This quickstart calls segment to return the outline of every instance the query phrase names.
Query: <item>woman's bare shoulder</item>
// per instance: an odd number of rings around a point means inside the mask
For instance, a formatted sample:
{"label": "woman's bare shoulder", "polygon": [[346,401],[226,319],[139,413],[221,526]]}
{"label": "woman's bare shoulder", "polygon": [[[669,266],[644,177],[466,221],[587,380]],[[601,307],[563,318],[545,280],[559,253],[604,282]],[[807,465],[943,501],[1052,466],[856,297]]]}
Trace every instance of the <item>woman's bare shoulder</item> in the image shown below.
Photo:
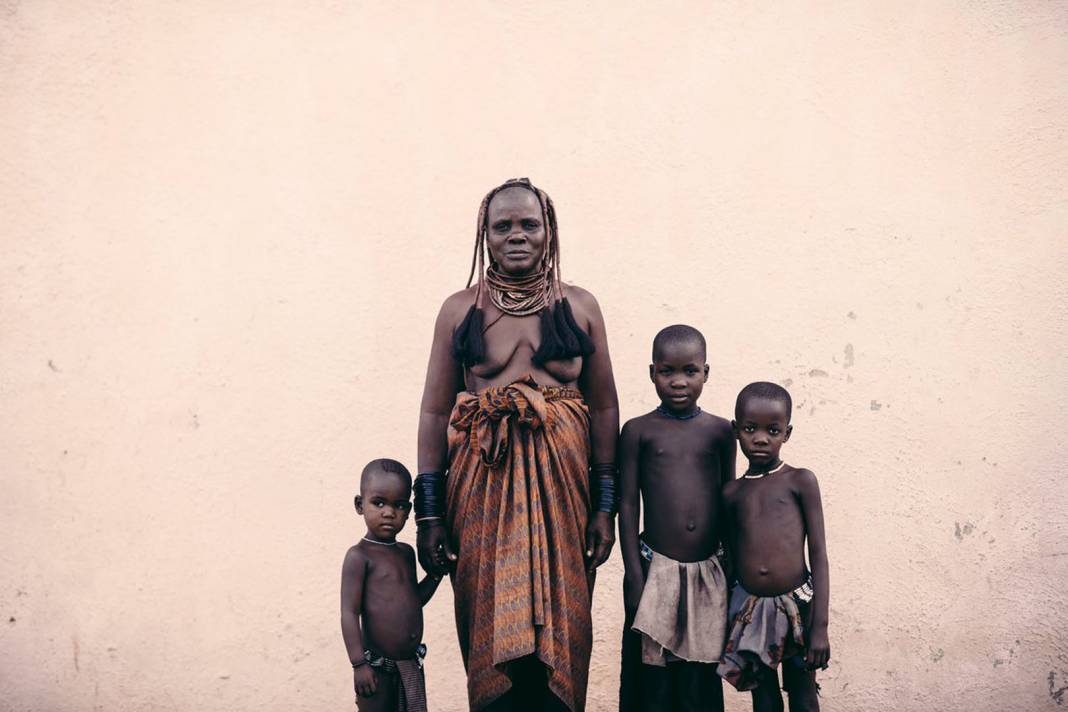
{"label": "woman's bare shoulder", "polygon": [[600,319],[600,308],[596,299],[592,293],[585,289],[579,286],[571,284],[563,284],[563,291],[564,295],[568,300],[576,314],[581,314],[591,319]]}
{"label": "woman's bare shoulder", "polygon": [[439,320],[444,320],[457,325],[464,317],[468,309],[473,305],[477,287],[473,286],[454,293],[445,299],[441,307],[439,314]]}

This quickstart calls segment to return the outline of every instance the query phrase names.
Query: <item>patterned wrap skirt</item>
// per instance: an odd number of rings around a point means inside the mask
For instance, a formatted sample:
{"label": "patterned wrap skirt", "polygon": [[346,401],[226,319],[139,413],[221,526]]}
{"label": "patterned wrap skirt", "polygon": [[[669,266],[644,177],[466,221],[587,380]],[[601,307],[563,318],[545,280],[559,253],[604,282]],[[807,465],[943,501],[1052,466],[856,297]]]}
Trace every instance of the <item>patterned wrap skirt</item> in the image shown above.
{"label": "patterned wrap skirt", "polygon": [[479,710],[511,689],[507,663],[532,654],[546,666],[549,690],[571,710],[584,709],[592,640],[590,588],[584,556],[585,534],[591,507],[589,480],[589,414],[580,392],[572,388],[540,386],[529,376],[506,386],[492,387],[476,394],[460,393],[454,406],[448,432],[447,525],[459,554],[453,581],[458,636],[467,672],[470,709]]}

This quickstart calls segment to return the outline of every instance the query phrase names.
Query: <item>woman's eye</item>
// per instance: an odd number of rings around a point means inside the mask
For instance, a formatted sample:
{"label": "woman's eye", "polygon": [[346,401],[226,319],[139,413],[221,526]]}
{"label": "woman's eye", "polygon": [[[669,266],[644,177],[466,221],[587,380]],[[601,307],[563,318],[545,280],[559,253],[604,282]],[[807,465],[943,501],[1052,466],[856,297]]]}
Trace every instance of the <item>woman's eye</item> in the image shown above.
{"label": "woman's eye", "polygon": [[526,220],[522,222],[522,227],[526,230],[531,231],[537,228],[538,223],[532,220]]}
{"label": "woman's eye", "polygon": [[505,221],[504,221],[493,224],[493,229],[498,232],[507,232],[510,228],[510,223]]}

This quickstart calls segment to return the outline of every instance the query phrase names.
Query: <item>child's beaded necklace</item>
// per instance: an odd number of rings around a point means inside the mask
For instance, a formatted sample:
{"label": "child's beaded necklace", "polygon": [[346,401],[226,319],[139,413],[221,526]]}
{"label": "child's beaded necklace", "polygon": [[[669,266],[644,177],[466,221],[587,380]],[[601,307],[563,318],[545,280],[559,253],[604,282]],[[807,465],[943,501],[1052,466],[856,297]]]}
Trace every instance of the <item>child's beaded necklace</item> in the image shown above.
{"label": "child's beaded necklace", "polygon": [[781,462],[779,466],[772,470],[768,472],[755,474],[743,474],[743,479],[758,479],[763,478],[767,476],[775,474],[780,471],[785,467],[786,462]]}
{"label": "child's beaded necklace", "polygon": [[379,541],[369,538],[366,536],[362,539],[367,542],[384,546],[396,546],[397,542],[395,541],[389,542],[385,542]]}

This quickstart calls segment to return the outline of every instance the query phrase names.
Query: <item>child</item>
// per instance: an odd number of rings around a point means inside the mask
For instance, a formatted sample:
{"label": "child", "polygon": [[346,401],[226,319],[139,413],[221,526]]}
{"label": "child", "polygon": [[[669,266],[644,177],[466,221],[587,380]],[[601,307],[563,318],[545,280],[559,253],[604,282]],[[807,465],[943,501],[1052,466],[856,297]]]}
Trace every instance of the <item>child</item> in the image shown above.
{"label": "child", "polygon": [[[723,484],[734,477],[735,442],[727,420],[701,411],[697,403],[709,374],[704,336],[691,326],[677,325],[665,328],[654,338],[650,377],[662,403],[652,412],[626,422],[621,434],[619,459],[621,476],[620,538],[625,567],[624,593],[626,617],[620,699],[620,710],[723,710],[722,685],[714,670],[723,648],[727,602],[726,579],[715,554],[720,545],[720,494]],[[639,535],[639,507],[644,508],[645,531]]]}
{"label": "child", "polygon": [[[776,669],[783,662],[783,688],[788,691],[790,712],[819,710],[815,669],[825,669],[830,656],[828,633],[829,582],[823,518],[818,482],[811,471],[786,465],[779,457],[780,450],[791,434],[791,396],[782,386],[760,381],[746,386],[738,396],[732,427],[750,464],[743,478],[727,483],[723,491],[732,563],[736,563],[738,583],[732,591],[729,608],[731,627],[718,673],[739,690],[752,690],[754,712],[784,709]],[[804,545],[807,538],[811,575],[805,565]]]}
{"label": "child", "polygon": [[416,585],[415,555],[411,546],[396,541],[396,535],[403,528],[411,509],[412,477],[401,463],[388,459],[376,459],[362,470],[359,493],[355,498],[355,510],[364,517],[368,531],[362,540],[348,550],[343,565],[341,588],[341,622],[344,641],[352,664],[357,708],[362,711],[404,712],[426,712],[425,682],[422,667],[426,649],[421,643],[423,624],[421,607],[429,600],[440,581],[440,577],[426,577]]}

